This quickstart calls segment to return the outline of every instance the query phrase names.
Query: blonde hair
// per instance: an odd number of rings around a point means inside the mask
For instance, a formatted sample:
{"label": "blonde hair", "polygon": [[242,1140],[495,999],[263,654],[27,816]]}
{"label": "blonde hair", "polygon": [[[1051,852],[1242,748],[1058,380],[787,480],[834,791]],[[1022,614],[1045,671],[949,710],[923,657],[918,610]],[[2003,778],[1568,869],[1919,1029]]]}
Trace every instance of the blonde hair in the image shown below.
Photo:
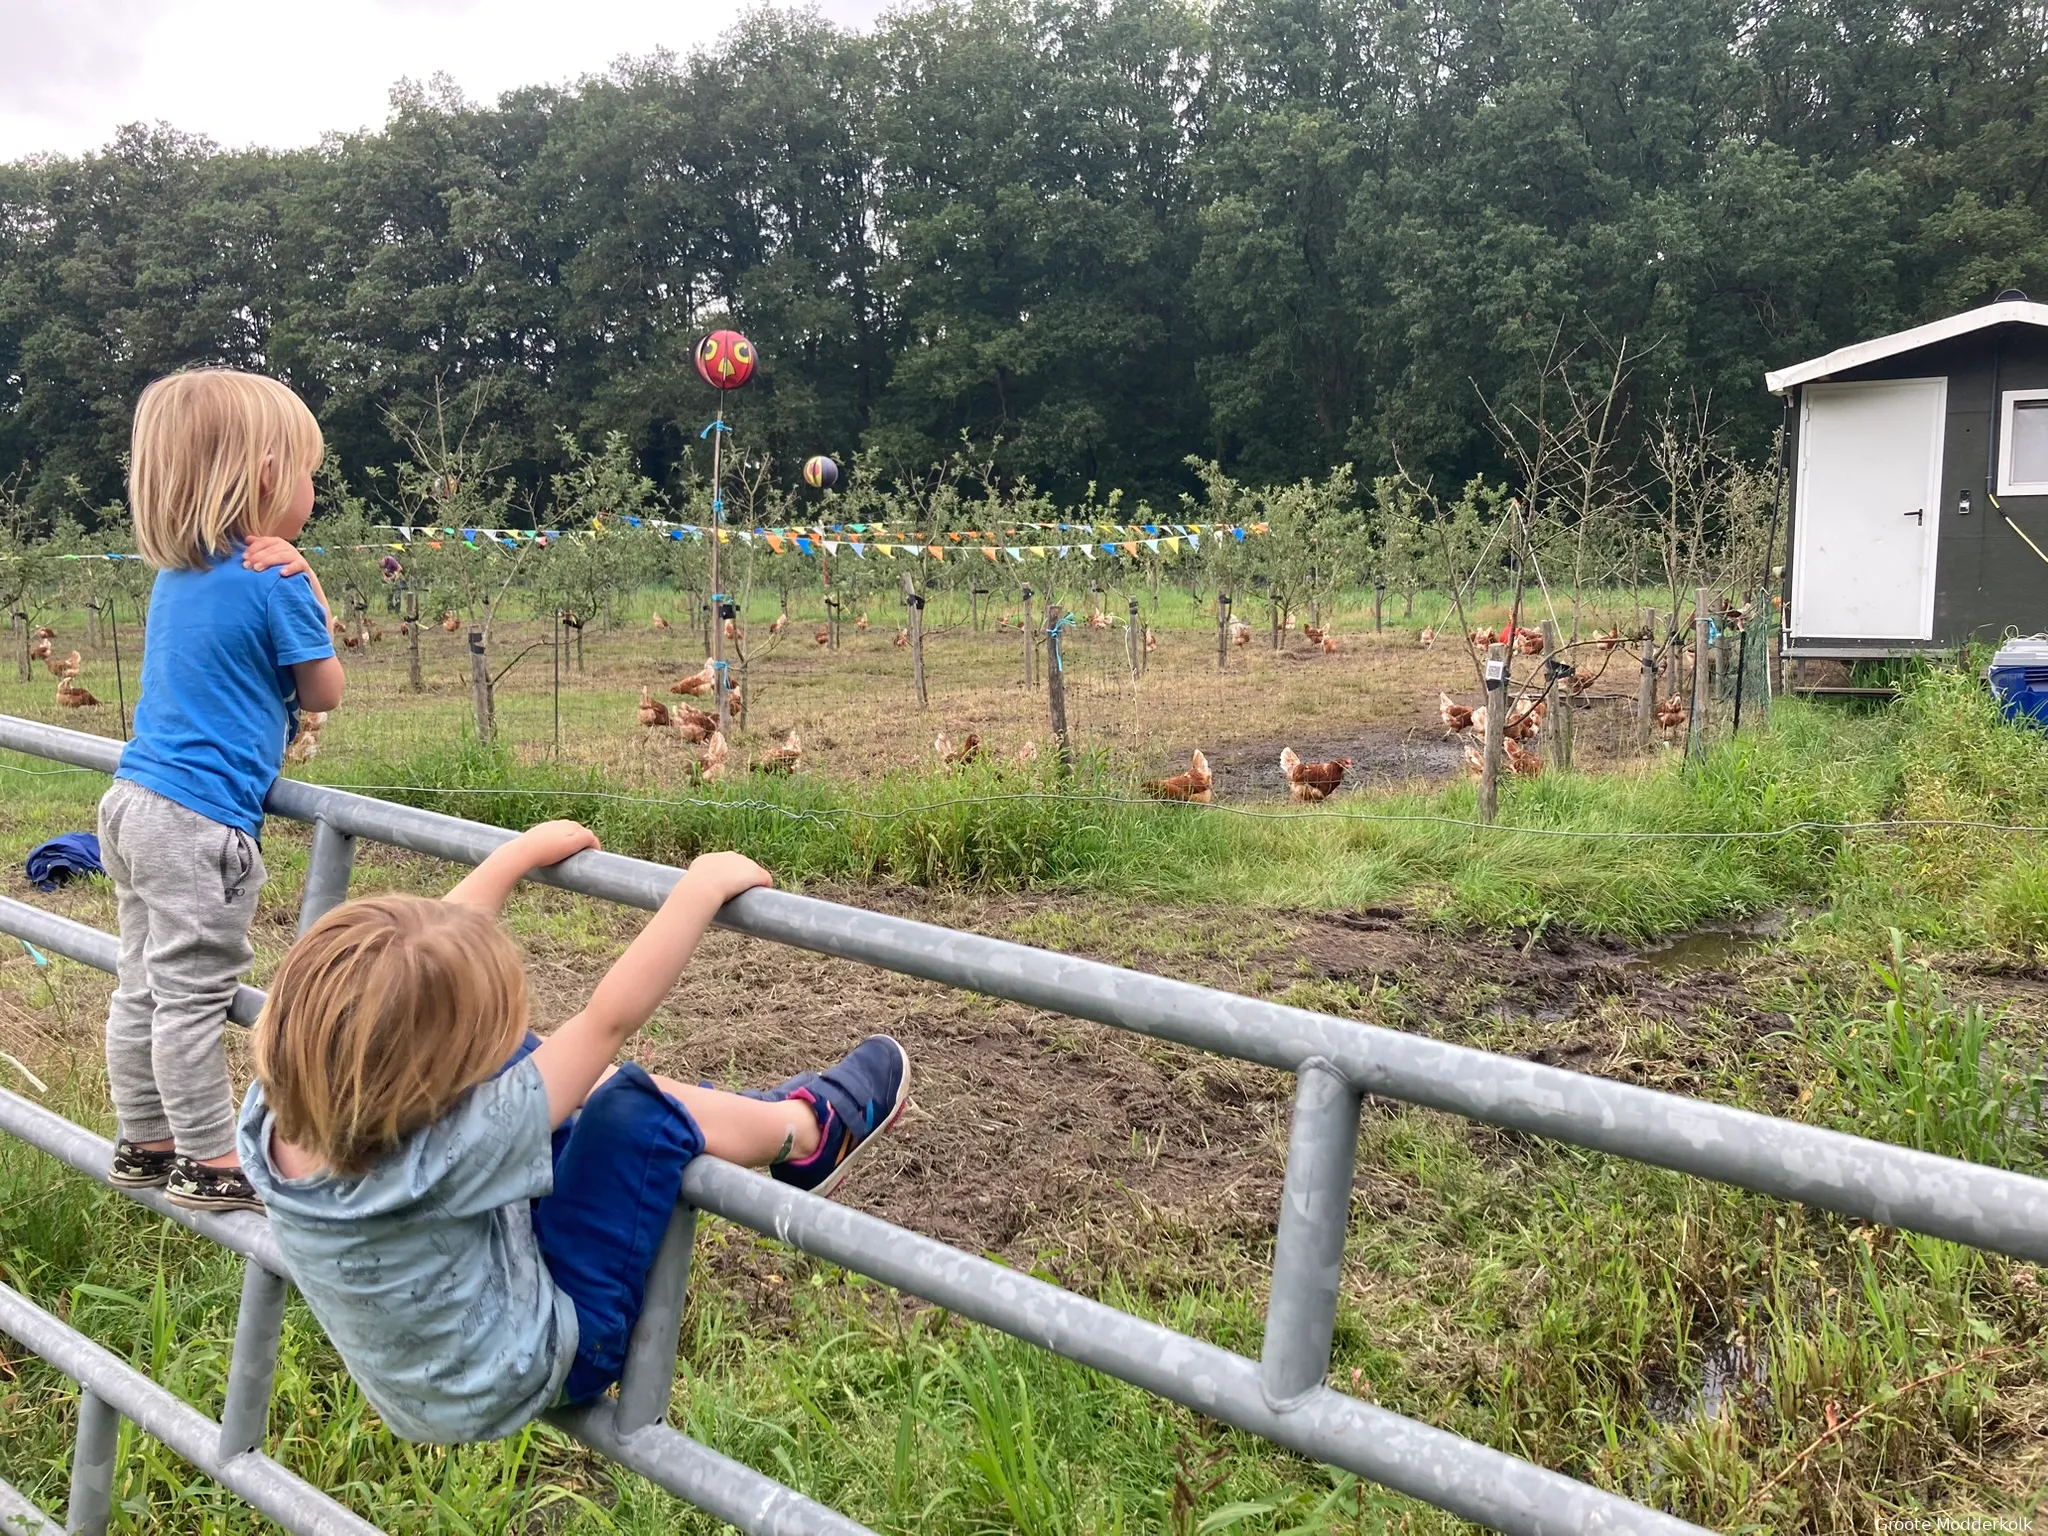
{"label": "blonde hair", "polygon": [[[144,390],[136,407],[131,436],[129,495],[140,553],[159,569],[204,569],[235,543],[269,531],[291,499],[301,474],[315,470],[324,455],[323,437],[311,412],[293,391],[273,378],[225,369],[192,369],[157,379]],[[266,459],[271,471],[267,488],[263,482]]]}
{"label": "blonde hair", "polygon": [[282,1140],[319,1157],[333,1176],[359,1176],[409,1136],[442,1116],[466,1091],[494,1074],[524,1036],[528,1014],[527,984],[518,952],[496,922],[481,909],[405,895],[383,895],[347,902],[322,917],[291,947],[276,976],[253,1035],[255,1069]]}

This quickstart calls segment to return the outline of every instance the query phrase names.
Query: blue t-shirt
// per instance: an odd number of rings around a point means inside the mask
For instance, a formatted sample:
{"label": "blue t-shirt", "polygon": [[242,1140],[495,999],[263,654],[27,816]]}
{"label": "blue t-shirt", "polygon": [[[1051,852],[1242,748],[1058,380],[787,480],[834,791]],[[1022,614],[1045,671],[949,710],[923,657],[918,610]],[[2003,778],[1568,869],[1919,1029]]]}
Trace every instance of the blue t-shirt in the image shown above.
{"label": "blue t-shirt", "polygon": [[244,569],[239,546],[204,570],[163,570],[155,578],[150,604],[134,737],[123,752],[117,774],[220,824],[260,836],[265,799],[297,721],[296,686],[291,666],[335,655],[325,617],[308,578]]}
{"label": "blue t-shirt", "polygon": [[238,1123],[238,1149],[244,1171],[262,1201],[292,1277],[361,1389],[394,1433],[413,1441],[450,1442],[496,1439],[513,1433],[555,1402],[574,1362],[579,1335],[573,1301],[551,1279],[533,1232],[529,1202],[552,1192],[553,1166],[547,1093],[530,1057],[474,1088],[440,1120],[414,1134],[360,1178],[284,1178],[269,1158],[273,1121],[259,1083],[249,1088]]}

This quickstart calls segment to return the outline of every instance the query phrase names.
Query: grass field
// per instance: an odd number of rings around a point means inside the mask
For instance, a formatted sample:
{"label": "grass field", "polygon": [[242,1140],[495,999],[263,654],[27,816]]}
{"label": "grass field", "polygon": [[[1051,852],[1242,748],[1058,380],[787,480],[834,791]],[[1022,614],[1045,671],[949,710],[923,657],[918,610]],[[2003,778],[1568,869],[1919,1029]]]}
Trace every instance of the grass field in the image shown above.
{"label": "grass field", "polygon": [[[468,685],[454,637],[431,633],[424,697],[389,643],[357,663],[313,776],[507,824],[573,813],[621,851],[671,859],[732,842],[810,892],[2025,1170],[2047,1173],[2039,1098],[2048,1017],[2048,890],[2039,837],[1954,826],[1670,839],[1888,819],[2048,825],[2048,764],[2038,740],[2001,726],[1969,677],[1930,672],[1882,710],[1778,705],[1769,732],[1719,739],[1698,767],[1631,750],[1618,702],[1581,714],[1582,772],[1506,787],[1500,830],[1472,829],[1473,795],[1435,721],[1438,688],[1474,697],[1467,658],[1414,644],[1427,610],[1378,638],[1352,619],[1340,655],[1285,661],[1255,642],[1216,675],[1213,632],[1169,611],[1146,680],[1121,674],[1122,634],[1081,636],[1068,673],[1080,766],[1063,786],[1045,765],[937,772],[930,736],[976,729],[1004,758],[1043,732],[1043,697],[1020,687],[1021,641],[942,627],[931,643],[932,709],[917,713],[891,626],[829,654],[808,639],[751,659],[749,745],[799,728],[806,772],[692,790],[682,748],[634,725],[631,701],[702,656],[640,627],[589,638],[555,751],[544,653],[506,678],[496,749],[464,739]],[[1880,1514],[2038,1515],[2048,1477],[2048,1353],[2034,1268],[1388,1103],[1366,1113],[1333,1384],[1724,1530],[1864,1532]],[[738,1083],[780,1075],[883,1026],[919,1060],[918,1110],[845,1197],[862,1207],[1242,1351],[1257,1352],[1290,1089],[1281,1076],[841,963],[719,934],[635,1049],[650,1066]],[[673,1416],[692,1433],[887,1532],[1447,1532],[1455,1522],[714,1222],[702,1236]],[[421,1451],[386,1436],[295,1302],[272,1421],[275,1454],[394,1531],[714,1530],[542,1429],[503,1446]],[[217,1413],[240,1279],[217,1252],[17,1147],[0,1147],[0,1276]],[[45,1102],[108,1129],[97,1036],[108,983],[80,966],[0,959],[0,1047],[42,1077]],[[537,888],[511,906],[546,1021],[564,1017],[636,924],[634,916]],[[73,1394],[12,1350],[0,1359],[0,1477],[61,1505]],[[19,857],[50,832],[87,826],[103,780],[12,760],[0,820],[6,893],[28,898]],[[119,1518],[134,1531],[239,1530],[251,1519],[140,1440],[122,1462]],[[256,981],[288,944],[306,839],[272,826]],[[1285,743],[1312,757],[1348,749],[1366,781],[1318,809],[1290,808],[1271,762]],[[1641,964],[1637,951],[1675,932],[1765,918],[1773,936],[1691,966]],[[1155,806],[1131,788],[1200,745],[1218,765],[1218,807]],[[451,876],[425,859],[365,847],[356,887],[430,890]],[[110,893],[90,885],[35,900],[111,928]],[[42,681],[0,685],[0,710],[57,718]],[[91,656],[85,681],[105,697],[109,657]]]}

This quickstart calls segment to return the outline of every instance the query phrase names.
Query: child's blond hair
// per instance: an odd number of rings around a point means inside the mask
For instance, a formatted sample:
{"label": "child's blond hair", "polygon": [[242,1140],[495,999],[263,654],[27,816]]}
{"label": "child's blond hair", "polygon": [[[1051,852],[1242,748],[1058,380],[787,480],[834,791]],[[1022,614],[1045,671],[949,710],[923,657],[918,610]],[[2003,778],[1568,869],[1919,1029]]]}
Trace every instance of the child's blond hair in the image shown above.
{"label": "child's blond hair", "polygon": [[359,1176],[410,1135],[439,1118],[470,1088],[494,1075],[525,1035],[528,1013],[528,988],[518,952],[493,918],[478,908],[404,895],[383,895],[347,902],[325,915],[292,946],[275,977],[254,1035],[255,1070],[281,1139],[320,1158],[330,1175]]}
{"label": "child's blond hair", "polygon": [[325,453],[321,430],[307,406],[284,383],[259,375],[224,369],[192,369],[157,379],[142,392],[132,426],[129,490],[139,552],[159,569],[203,569],[228,552],[234,543],[268,532],[292,496],[301,474],[314,471]]}

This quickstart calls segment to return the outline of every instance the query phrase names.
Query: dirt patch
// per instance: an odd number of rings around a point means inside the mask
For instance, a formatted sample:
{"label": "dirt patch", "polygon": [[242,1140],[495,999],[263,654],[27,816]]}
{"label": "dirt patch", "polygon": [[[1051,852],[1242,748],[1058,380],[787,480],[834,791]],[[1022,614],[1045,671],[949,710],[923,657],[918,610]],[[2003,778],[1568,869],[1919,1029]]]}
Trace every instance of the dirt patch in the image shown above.
{"label": "dirt patch", "polygon": [[1237,744],[1206,753],[1215,777],[1214,798],[1226,801],[1273,800],[1289,790],[1279,762],[1283,747],[1292,747],[1305,761],[1320,762],[1349,757],[1353,762],[1344,779],[1343,789],[1440,781],[1464,772],[1461,743],[1444,739],[1440,728],[1433,733],[1367,728],[1361,732],[1307,735]]}

